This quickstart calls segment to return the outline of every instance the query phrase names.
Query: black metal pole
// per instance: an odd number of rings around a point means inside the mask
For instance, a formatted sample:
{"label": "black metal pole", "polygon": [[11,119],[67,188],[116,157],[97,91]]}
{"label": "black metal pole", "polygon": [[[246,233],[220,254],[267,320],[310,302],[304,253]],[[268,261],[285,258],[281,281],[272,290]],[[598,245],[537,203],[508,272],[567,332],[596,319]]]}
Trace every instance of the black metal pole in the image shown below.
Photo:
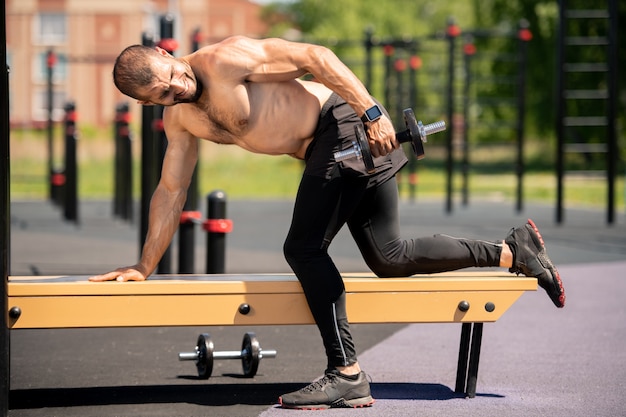
{"label": "black metal pole", "polygon": [[46,60],[47,66],[47,136],[48,158],[48,174],[49,198],[51,201],[56,202],[54,194],[55,190],[52,179],[54,174],[53,171],[53,118],[53,80],[54,68],[56,61],[56,57],[52,49],[48,49]]}
{"label": "black metal pole", "polygon": [[115,214],[124,220],[132,221],[133,216],[132,191],[133,174],[132,169],[132,151],[130,130],[129,125],[130,121],[129,102],[122,102],[117,105],[116,110],[115,133],[116,156],[115,169]]}
{"label": "black metal pole", "polygon": [[[192,222],[181,222],[178,231],[179,242],[178,251],[178,270],[180,274],[193,274],[195,271],[195,224]],[[198,206],[197,189],[197,179],[197,171],[195,169],[182,212],[195,212]]]}
{"label": "black metal pole", "polygon": [[122,110],[121,103],[116,106],[114,125],[114,158],[113,181],[114,185],[113,196],[113,213],[115,218],[121,215],[121,186],[122,176],[121,165],[122,167],[121,158],[121,147],[120,128],[121,118],[120,114]]}
{"label": "black metal pole", "polygon": [[122,211],[122,218],[131,222],[133,221],[133,168],[132,145],[132,137],[129,126],[130,122],[130,117],[129,104],[124,102],[123,111],[121,115],[122,119],[120,126],[120,136],[122,148],[123,161],[123,171],[125,175],[123,183],[123,192],[122,196],[123,200]]}
{"label": "black metal pole", "polygon": [[469,119],[470,95],[470,88],[472,80],[471,73],[471,59],[475,52],[475,48],[473,36],[466,35],[463,53],[464,61],[464,82],[463,105],[463,135],[462,150],[463,154],[462,171],[462,176],[463,180],[462,187],[462,206],[469,206],[469,167],[470,163],[469,158],[469,137],[470,123]]}
{"label": "black metal pole", "polygon": [[6,5],[3,1],[0,34],[2,40],[0,47],[0,62],[5,63],[5,71],[1,71],[0,87],[1,91],[0,98],[0,129],[2,129],[0,144],[0,209],[2,213],[0,223],[0,267],[2,271],[2,283],[0,290],[0,416],[4,417],[8,416],[10,384],[10,333],[8,325],[8,288],[10,225],[10,160],[9,141],[10,134],[9,119],[9,69],[7,65],[6,36]]}
{"label": "black metal pole", "polygon": [[222,190],[217,190],[210,193],[207,197],[207,208],[208,212],[207,217],[208,220],[205,229],[207,233],[206,249],[207,253],[206,264],[206,274],[219,274],[225,272],[226,235],[230,230],[228,226],[229,222],[226,218],[226,195]]}
{"label": "black metal pole", "polygon": [[455,393],[463,393],[466,387],[467,373],[471,336],[472,323],[463,323],[461,333],[459,351],[457,366],[457,372],[455,388]]}
{"label": "black metal pole", "polygon": [[[191,222],[180,223],[178,232],[179,242],[179,256],[178,269],[180,274],[191,274],[195,272],[195,224]],[[197,176],[199,160],[194,170],[183,209],[184,212],[196,211],[198,207],[198,180]],[[200,29],[195,29],[192,34],[191,39],[192,52],[199,50],[201,36]]]}
{"label": "black metal pole", "polygon": [[[147,234],[148,226],[149,208],[152,195],[156,186],[158,175],[156,166],[156,154],[155,141],[153,137],[153,123],[155,111],[154,106],[142,106],[141,131],[141,190],[139,240],[139,253],[141,253]],[[142,35],[142,45],[152,47],[154,47],[154,40],[152,36],[144,32]]]}
{"label": "black metal pole", "polygon": [[65,188],[65,194],[64,215],[65,219],[73,222],[78,223],[78,180],[77,157],[76,113],[75,104],[72,102],[67,102],[65,108],[65,177],[66,181]]}
{"label": "black metal pole", "polygon": [[532,35],[529,29],[529,23],[524,18],[519,22],[518,39],[518,81],[517,86],[518,88],[517,95],[517,161],[516,165],[517,185],[516,212],[521,213],[524,207],[523,196],[523,182],[525,170],[524,157],[525,112],[526,84],[526,74],[528,50],[527,45],[531,39]]}
{"label": "black metal pole", "polygon": [[619,63],[617,42],[618,44],[618,11],[617,0],[609,0],[609,35],[608,66],[609,70],[608,77],[608,89],[609,95],[607,109],[608,130],[607,135],[608,148],[607,157],[608,196],[607,213],[607,222],[612,225],[615,220],[615,181],[617,174],[617,160],[619,153],[617,141],[617,129],[616,125],[617,113],[617,95],[619,94],[618,77]]}
{"label": "black metal pole", "polygon": [[563,120],[565,113],[565,105],[563,96],[564,84],[564,79],[563,68],[565,56],[564,52],[565,32],[566,23],[565,20],[565,0],[558,1],[559,9],[558,31],[557,42],[557,55],[556,74],[557,80],[555,93],[557,104],[556,126],[557,142],[556,171],[557,181],[556,222],[560,224],[564,221],[564,209],[563,204],[564,192],[563,188],[564,174],[564,131]]}
{"label": "black metal pole", "polygon": [[447,173],[446,184],[446,205],[445,209],[448,214],[452,213],[453,209],[452,195],[453,191],[453,175],[454,151],[453,147],[454,129],[454,85],[455,45],[456,37],[460,34],[460,30],[451,17],[447,24],[446,37],[448,40],[448,65],[447,112],[448,123],[447,126],[447,150],[446,169]]}
{"label": "black metal pole", "polygon": [[391,115],[392,113],[392,109],[391,90],[392,64],[392,57],[394,53],[394,48],[392,44],[387,44],[383,46],[385,58],[385,62],[384,89],[384,104]]}
{"label": "black metal pole", "polygon": [[[404,82],[406,66],[406,61],[399,56],[396,56],[393,65],[396,83],[395,102],[393,120],[396,130],[400,132],[403,119],[403,110],[405,107],[405,89]],[[410,168],[410,161],[408,166],[403,169],[404,171]],[[409,161],[413,160],[415,158],[409,158]],[[399,182],[399,186],[403,185]]]}
{"label": "black metal pole", "polygon": [[[160,40],[158,45],[172,55],[176,48],[176,43],[173,38],[174,30],[174,19],[172,15],[167,14],[160,17]],[[161,129],[157,134],[157,156],[159,179],[162,168],[163,159],[167,148],[167,138],[162,124],[163,106],[155,106],[156,117],[160,122]],[[163,274],[167,274],[172,273],[172,254],[171,245],[169,245],[162,257],[158,266],[158,273]]]}
{"label": "black metal pole", "polygon": [[367,89],[371,92],[372,86],[372,78],[373,80],[372,72],[372,68],[373,64],[372,60],[373,38],[373,29],[369,26],[365,31],[365,39],[364,43],[365,47],[365,85]]}
{"label": "black metal pole", "polygon": [[474,323],[473,327],[471,345],[470,358],[468,368],[467,382],[466,393],[469,398],[474,398],[476,394],[477,377],[478,373],[480,355],[483,331],[483,323]]}
{"label": "black metal pole", "polygon": [[405,87],[404,82],[406,66],[406,61],[398,56],[394,62],[394,67],[396,78],[396,107],[395,111],[396,117],[396,129],[399,130],[402,128],[401,125],[403,118],[403,109],[405,106]]}
{"label": "black metal pole", "polygon": [[[417,74],[421,66],[421,61],[417,53],[417,42],[413,41],[410,47],[409,70],[409,106],[415,109],[417,107],[418,97]],[[416,200],[418,181],[418,164],[416,158],[410,158],[408,163],[409,177],[408,181],[409,183],[409,198],[412,203]]]}

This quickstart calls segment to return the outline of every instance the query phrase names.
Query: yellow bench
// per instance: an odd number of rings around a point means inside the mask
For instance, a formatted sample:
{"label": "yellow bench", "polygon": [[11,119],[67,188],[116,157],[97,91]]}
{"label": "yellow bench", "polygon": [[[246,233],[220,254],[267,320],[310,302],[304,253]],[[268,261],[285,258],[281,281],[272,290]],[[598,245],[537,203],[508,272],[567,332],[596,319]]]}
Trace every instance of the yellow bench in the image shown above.
{"label": "yellow bench", "polygon": [[[33,277],[29,276],[10,276],[8,284],[8,315],[10,329],[41,328],[69,328],[171,326],[260,325],[291,325],[314,324],[299,282],[293,275],[271,274],[248,275],[156,275],[143,282],[116,282],[92,283],[84,276]],[[536,291],[537,279],[516,277],[508,273],[485,271],[457,272],[401,278],[380,279],[365,273],[344,274],[347,297],[348,316],[351,323],[463,323],[455,390],[474,397],[483,323],[494,322],[526,291]]]}

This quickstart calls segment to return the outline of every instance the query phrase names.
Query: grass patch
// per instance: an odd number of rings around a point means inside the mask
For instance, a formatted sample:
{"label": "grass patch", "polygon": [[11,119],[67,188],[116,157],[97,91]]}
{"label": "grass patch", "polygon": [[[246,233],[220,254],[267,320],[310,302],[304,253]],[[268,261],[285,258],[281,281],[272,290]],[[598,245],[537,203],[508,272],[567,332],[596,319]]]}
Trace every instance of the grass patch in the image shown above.
{"label": "grass patch", "polygon": [[[200,198],[215,189],[222,189],[231,198],[239,199],[252,198],[257,199],[294,198],[303,169],[302,162],[286,156],[270,156],[253,154],[236,147],[202,143],[200,148],[199,179]],[[47,140],[44,132],[30,132],[18,131],[11,136],[11,199],[46,199],[48,195],[47,168]],[[469,182],[469,200],[488,198],[514,202],[517,190],[517,180],[514,174],[513,150],[480,148],[472,150]],[[113,139],[108,139],[106,131],[103,136],[87,135],[78,142],[79,168],[79,199],[113,199]],[[525,202],[537,202],[556,205],[556,177],[544,149],[538,147],[528,152],[527,158],[528,164],[523,191]],[[418,163],[418,179],[415,198],[444,198],[446,190],[446,180],[444,150],[440,147],[428,145],[427,158]],[[567,177],[565,184],[565,203],[569,206],[604,208],[607,201],[607,182],[601,178]],[[135,158],[133,169],[133,187],[135,198],[140,198],[140,141],[136,139],[133,143],[133,154]],[[616,201],[618,210],[624,210],[624,195],[626,190],[623,175],[616,181]],[[456,165],[453,183],[454,197],[460,198],[462,191],[461,167]],[[400,178],[401,198],[412,198],[408,182],[408,171],[404,171]],[[54,145],[55,167],[62,166],[63,149],[59,138]]]}

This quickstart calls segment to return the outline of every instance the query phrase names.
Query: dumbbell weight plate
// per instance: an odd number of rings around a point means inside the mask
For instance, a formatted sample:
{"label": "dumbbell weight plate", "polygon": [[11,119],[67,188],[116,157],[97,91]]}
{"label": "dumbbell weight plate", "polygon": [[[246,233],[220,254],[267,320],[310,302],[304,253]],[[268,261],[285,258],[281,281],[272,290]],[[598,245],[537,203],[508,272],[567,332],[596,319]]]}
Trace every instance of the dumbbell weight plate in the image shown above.
{"label": "dumbbell weight plate", "polygon": [[414,154],[418,160],[425,158],[425,152],[423,144],[423,138],[418,124],[415,116],[411,108],[408,108],[403,111],[406,125],[410,132],[412,138],[411,145],[413,149]]}
{"label": "dumbbell weight plate", "polygon": [[258,340],[254,332],[247,332],[244,336],[242,344],[242,357],[241,359],[244,376],[252,378],[256,375],[259,365],[261,348]]}
{"label": "dumbbell weight plate", "polygon": [[358,144],[360,147],[362,159],[364,163],[366,169],[369,174],[375,172],[375,168],[372,155],[370,149],[368,140],[362,125],[358,124],[355,127],[355,134],[357,138]]}
{"label": "dumbbell weight plate", "polygon": [[196,363],[197,368],[199,377],[203,379],[208,379],[212,374],[214,358],[213,359],[214,345],[209,334],[205,333],[199,335],[196,347],[196,349],[198,356]]}

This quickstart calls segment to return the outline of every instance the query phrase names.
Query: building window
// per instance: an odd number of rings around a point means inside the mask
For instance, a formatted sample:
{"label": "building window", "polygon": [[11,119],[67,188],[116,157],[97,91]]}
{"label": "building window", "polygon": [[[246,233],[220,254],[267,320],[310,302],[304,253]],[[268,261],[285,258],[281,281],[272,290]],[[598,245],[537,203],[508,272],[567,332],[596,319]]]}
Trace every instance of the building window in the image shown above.
{"label": "building window", "polygon": [[[44,121],[48,120],[48,92],[46,88],[36,89],[34,93],[33,112],[33,119],[36,121]],[[61,121],[64,117],[64,109],[66,98],[66,93],[63,91],[53,91],[53,107],[52,118],[56,121]]]}
{"label": "building window", "polygon": [[43,45],[60,45],[65,43],[67,38],[67,31],[66,18],[65,14],[59,13],[41,13],[35,16],[34,29],[34,34],[33,38],[36,44]]}
{"label": "building window", "polygon": [[[67,55],[53,51],[54,56],[53,63],[53,84],[66,83],[68,76],[68,62]],[[47,83],[48,71],[48,51],[46,50],[38,53],[33,61],[34,65],[34,77],[36,83]]]}

